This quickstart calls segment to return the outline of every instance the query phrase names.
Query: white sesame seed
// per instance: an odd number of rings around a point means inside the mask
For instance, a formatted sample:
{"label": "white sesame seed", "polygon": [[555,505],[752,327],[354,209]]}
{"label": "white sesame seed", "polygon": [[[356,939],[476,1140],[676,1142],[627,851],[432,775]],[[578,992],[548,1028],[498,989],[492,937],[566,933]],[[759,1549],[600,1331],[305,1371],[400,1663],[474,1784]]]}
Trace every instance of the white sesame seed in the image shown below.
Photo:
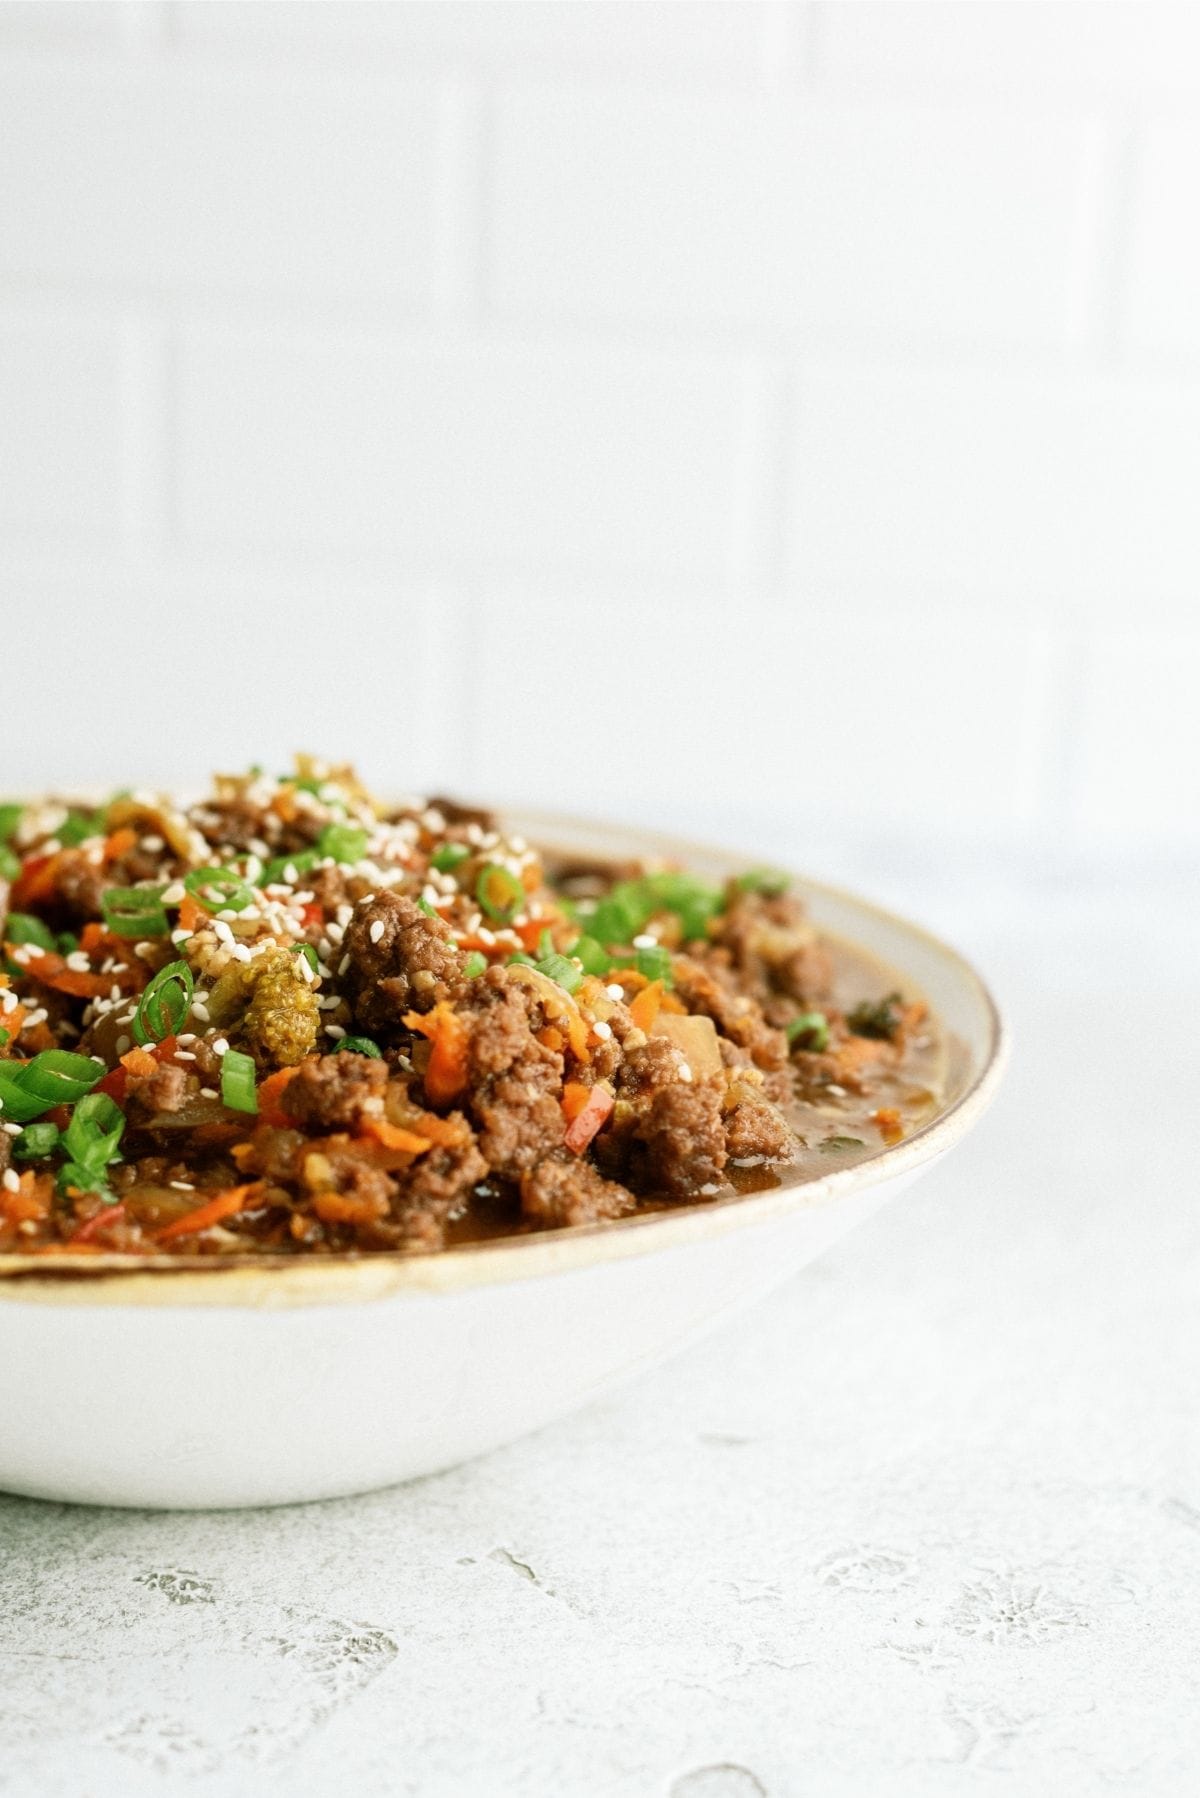
{"label": "white sesame seed", "polygon": [[369,936],[372,943],[378,943],[384,934],[385,925],[383,919],[376,919],[371,924],[369,930]]}
{"label": "white sesame seed", "polygon": [[22,1132],[23,1128],[22,1124],[9,1122],[0,1126],[2,1130],[11,1136],[19,1136]]}
{"label": "white sesame seed", "polygon": [[713,1196],[720,1190],[715,1182],[705,1182],[698,1190],[701,1195],[706,1196]]}
{"label": "white sesame seed", "polygon": [[177,1048],[174,1054],[174,1060],[179,1061],[194,1062],[196,1059],[195,1053]]}
{"label": "white sesame seed", "polygon": [[80,972],[89,972],[91,967],[89,956],[81,950],[70,952],[66,958],[66,965],[69,970]]}
{"label": "white sesame seed", "polygon": [[217,1090],[210,1087],[202,1087],[200,1090],[201,1096],[210,1099],[214,1099],[218,1097]]}
{"label": "white sesame seed", "polygon": [[343,955],[339,963],[337,972],[339,976],[343,975],[347,972],[351,965],[352,959],[348,952],[347,954]]}
{"label": "white sesame seed", "polygon": [[611,1039],[613,1033],[610,1024],[603,1020],[598,1020],[593,1023],[592,1027],[594,1034],[602,1040],[607,1040]]}
{"label": "white sesame seed", "polygon": [[203,1023],[207,1023],[210,1021],[209,1014],[207,1007],[202,1001],[198,1001],[194,999],[191,1008],[193,1015]]}
{"label": "white sesame seed", "polygon": [[641,949],[653,948],[658,946],[658,940],[654,935],[647,933],[640,933],[632,938],[632,946]]}
{"label": "white sesame seed", "polygon": [[47,1010],[39,1007],[30,1013],[25,1020],[25,1027],[27,1028],[35,1026],[46,1021],[49,1015]]}
{"label": "white sesame seed", "polygon": [[217,1037],[211,1044],[211,1048],[214,1054],[219,1056],[223,1056],[229,1051],[229,1042],[223,1037]]}
{"label": "white sesame seed", "polygon": [[693,1074],[690,1065],[686,1062],[681,1062],[678,1069],[679,1078],[686,1083],[692,1082],[693,1078]]}
{"label": "white sesame seed", "polygon": [[336,1040],[343,1038],[346,1034],[344,1027],[332,1023],[324,1026],[325,1033]]}
{"label": "white sesame seed", "polygon": [[186,896],[186,889],[182,882],[174,882],[165,888],[161,896],[162,903],[169,905],[181,904]]}
{"label": "white sesame seed", "polygon": [[625,998],[624,989],[619,985],[615,984],[611,984],[605,987],[605,991],[608,997],[616,1001],[621,1001]]}
{"label": "white sesame seed", "polygon": [[250,947],[243,944],[234,944],[231,949],[231,954],[233,958],[241,962],[249,962],[252,958],[252,951]]}
{"label": "white sesame seed", "polygon": [[177,1180],[173,1180],[167,1183],[173,1189],[181,1191],[194,1191],[195,1188],[193,1184],[185,1181]]}
{"label": "white sesame seed", "polygon": [[183,929],[177,929],[171,933],[171,940],[174,945],[178,946],[188,941],[193,932]]}
{"label": "white sesame seed", "polygon": [[120,986],[114,983],[111,987],[109,993],[109,998],[114,1005],[119,1002],[122,995]]}
{"label": "white sesame seed", "polygon": [[3,1184],[6,1190],[14,1193],[19,1191],[20,1185],[20,1180],[16,1171],[10,1168],[5,1171],[3,1177]]}

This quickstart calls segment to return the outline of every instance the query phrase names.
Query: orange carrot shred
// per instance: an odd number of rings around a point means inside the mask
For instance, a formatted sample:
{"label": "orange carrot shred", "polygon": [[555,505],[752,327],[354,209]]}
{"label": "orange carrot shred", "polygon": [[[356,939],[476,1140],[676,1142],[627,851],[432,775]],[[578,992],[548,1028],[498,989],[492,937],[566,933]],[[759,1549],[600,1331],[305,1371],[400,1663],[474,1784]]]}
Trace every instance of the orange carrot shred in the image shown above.
{"label": "orange carrot shred", "polygon": [[188,1214],[175,1220],[157,1233],[155,1239],[159,1244],[206,1230],[243,1210],[253,1196],[257,1196],[264,1189],[264,1182],[256,1181],[241,1186],[225,1189]]}
{"label": "orange carrot shred", "polygon": [[663,998],[663,982],[653,981],[640,991],[630,1004],[630,1014],[635,1025],[646,1033],[651,1029],[659,1013]]}

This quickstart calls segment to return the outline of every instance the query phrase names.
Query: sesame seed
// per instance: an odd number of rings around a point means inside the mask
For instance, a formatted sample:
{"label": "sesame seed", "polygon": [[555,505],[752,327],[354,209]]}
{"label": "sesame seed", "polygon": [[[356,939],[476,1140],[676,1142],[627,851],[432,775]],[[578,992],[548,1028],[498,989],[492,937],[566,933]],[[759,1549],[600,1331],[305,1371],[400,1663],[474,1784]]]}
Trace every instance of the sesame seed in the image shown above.
{"label": "sesame seed", "polygon": [[611,984],[605,987],[605,991],[608,997],[616,1001],[621,1001],[625,998],[624,989],[619,985],[615,984]]}
{"label": "sesame seed", "polygon": [[381,939],[384,933],[385,925],[383,919],[376,919],[371,924],[369,930],[369,935],[371,942],[377,944]]}
{"label": "sesame seed", "polygon": [[6,1190],[14,1193],[19,1191],[20,1185],[20,1181],[16,1171],[10,1168],[5,1171],[3,1177],[3,1184]]}
{"label": "sesame seed", "polygon": [[611,1039],[613,1033],[610,1024],[603,1020],[597,1020],[592,1027],[594,1034],[602,1040],[607,1040]]}
{"label": "sesame seed", "polygon": [[171,940],[174,945],[178,946],[188,941],[192,933],[185,929],[177,929],[171,933]]}
{"label": "sesame seed", "polygon": [[211,1099],[218,1098],[217,1090],[210,1087],[202,1087],[200,1090],[201,1096]]}
{"label": "sesame seed", "polygon": [[208,1023],[210,1020],[208,1009],[204,1002],[193,999],[192,1007],[191,1008],[193,1015],[203,1023]]}
{"label": "sesame seed", "polygon": [[165,888],[161,896],[162,904],[173,905],[182,903],[186,896],[186,889],[182,882],[174,882]]}
{"label": "sesame seed", "polygon": [[4,1131],[11,1136],[18,1136],[22,1133],[23,1127],[21,1124],[9,1122],[0,1126]]}
{"label": "sesame seed", "polygon": [[352,958],[349,953],[345,953],[339,962],[337,971],[339,976],[344,975],[350,967],[352,962]]}
{"label": "sesame seed", "polygon": [[344,1027],[332,1023],[324,1026],[325,1033],[336,1040],[343,1038],[346,1034]]}
{"label": "sesame seed", "polygon": [[632,938],[632,946],[641,949],[646,949],[658,946],[658,939],[650,933],[640,933]]}
{"label": "sesame seed", "polygon": [[70,952],[66,958],[66,965],[69,970],[80,972],[90,972],[90,959],[86,953],[80,950]]}
{"label": "sesame seed", "polygon": [[177,1048],[174,1055],[175,1061],[181,1061],[194,1062],[196,1059],[195,1053]]}
{"label": "sesame seed", "polygon": [[219,1056],[223,1056],[229,1051],[229,1042],[223,1037],[219,1037],[213,1040],[211,1046],[213,1053]]}
{"label": "sesame seed", "polygon": [[173,1180],[167,1183],[173,1189],[181,1191],[194,1191],[195,1188],[193,1184],[185,1181],[177,1180]]}
{"label": "sesame seed", "polygon": [[679,1078],[686,1083],[692,1082],[693,1078],[693,1074],[690,1065],[686,1062],[681,1062],[678,1069]]}

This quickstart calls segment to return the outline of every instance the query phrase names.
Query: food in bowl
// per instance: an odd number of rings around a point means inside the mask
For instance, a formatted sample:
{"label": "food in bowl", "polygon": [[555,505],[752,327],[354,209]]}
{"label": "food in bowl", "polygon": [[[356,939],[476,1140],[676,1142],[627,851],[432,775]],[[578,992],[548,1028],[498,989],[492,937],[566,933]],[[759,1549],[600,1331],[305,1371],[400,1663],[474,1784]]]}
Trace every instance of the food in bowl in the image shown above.
{"label": "food in bowl", "polygon": [[0,1255],[246,1258],[426,1253],[474,1240],[605,1222],[804,1180],[879,1153],[932,1118],[942,1098],[943,1037],[920,996],[867,954],[816,932],[784,874],[752,868],[718,886],[668,862],[604,863],[535,847],[487,814],[443,800],[377,806],[351,770],[300,759],[293,775],[216,776],[210,795],[189,806],[152,793],[123,792],[97,808],[53,801],[0,806]]}

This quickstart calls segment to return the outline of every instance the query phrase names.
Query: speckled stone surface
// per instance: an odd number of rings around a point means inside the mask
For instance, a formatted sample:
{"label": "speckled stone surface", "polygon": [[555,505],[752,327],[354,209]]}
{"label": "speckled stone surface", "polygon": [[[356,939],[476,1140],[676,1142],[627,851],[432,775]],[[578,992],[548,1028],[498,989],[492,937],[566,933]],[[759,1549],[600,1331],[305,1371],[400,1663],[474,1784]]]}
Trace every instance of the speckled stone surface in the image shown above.
{"label": "speckled stone surface", "polygon": [[969,1144],[834,1253],[715,1337],[574,1420],[441,1478],[351,1501],[274,1512],[184,1515],[92,1511],[0,1498],[0,1792],[12,1798],[329,1793],[649,1798],[921,1797],[954,1792],[1194,1794],[1200,1784],[1200,1177],[1200,968],[1192,913],[1164,925],[1141,905],[1083,911],[1063,901],[1024,916],[978,921],[973,942],[1009,1003],[1019,1040],[1005,1095]]}

